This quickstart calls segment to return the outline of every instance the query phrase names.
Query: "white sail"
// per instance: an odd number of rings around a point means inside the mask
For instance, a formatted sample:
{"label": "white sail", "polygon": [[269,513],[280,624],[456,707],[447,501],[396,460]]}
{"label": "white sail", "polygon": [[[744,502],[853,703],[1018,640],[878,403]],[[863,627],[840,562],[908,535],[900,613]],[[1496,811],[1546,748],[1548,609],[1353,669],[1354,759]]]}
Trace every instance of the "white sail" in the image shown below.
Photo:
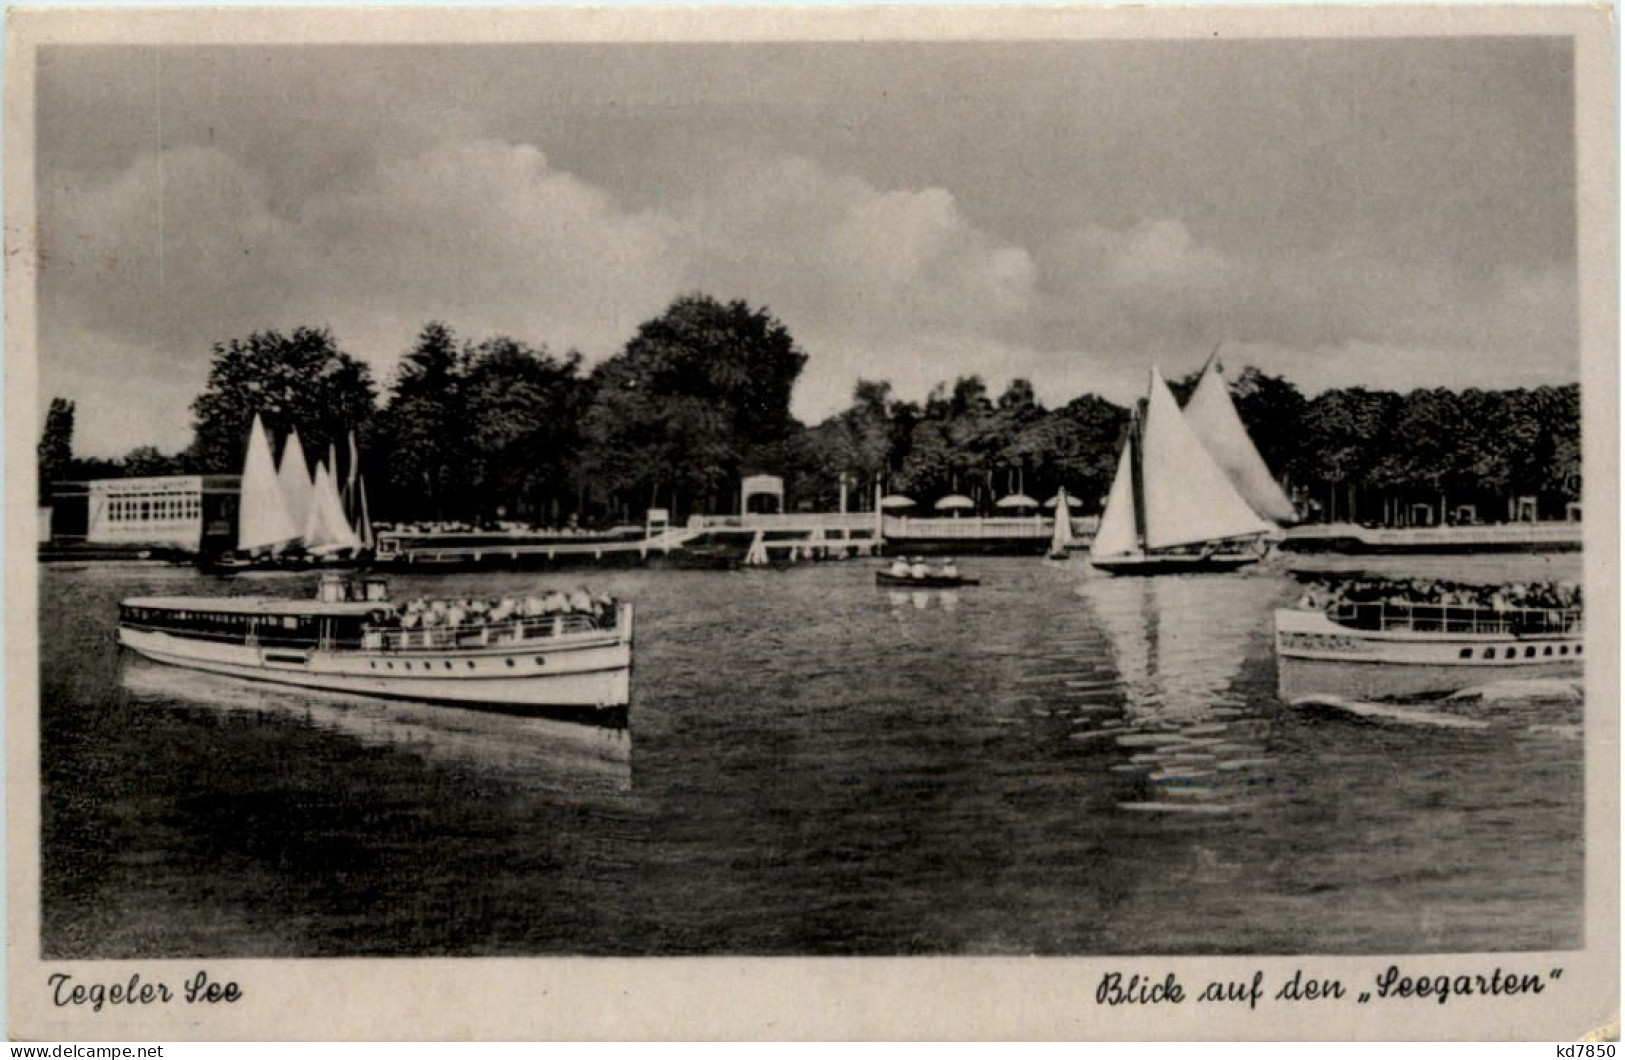
{"label": "white sail", "polygon": [[1099,558],[1126,555],[1140,551],[1135,522],[1132,482],[1132,439],[1122,447],[1118,465],[1099,526],[1090,546],[1090,555]]}
{"label": "white sail", "polygon": [[356,531],[357,536],[363,548],[372,549],[376,545],[370,517],[364,479],[358,475],[356,479],[356,494],[359,510]]}
{"label": "white sail", "polygon": [[239,520],[237,549],[246,552],[287,543],[298,537],[298,531],[289,514],[274,464],[269,442],[260,419],[256,413],[252,426],[240,484]]}
{"label": "white sail", "polygon": [[1203,374],[1183,413],[1192,430],[1257,514],[1278,523],[1296,522],[1296,510],[1268,468],[1246,430],[1233,401],[1220,363],[1214,360]]}
{"label": "white sail", "polygon": [[1268,532],[1273,527],[1254,512],[1187,423],[1158,370],[1153,368],[1142,437],[1142,482],[1145,523],[1143,529],[1146,549],[1153,550]]}
{"label": "white sail", "polygon": [[360,541],[346,519],[333,479],[325,464],[318,463],[314,481],[312,502],[304,530],[304,546],[312,552],[324,552],[347,548],[360,548]]}
{"label": "white sail", "polygon": [[347,471],[341,496],[346,512],[359,520],[359,457],[355,433],[352,429],[348,434],[348,454]]}
{"label": "white sail", "polygon": [[285,443],[278,474],[278,480],[283,493],[288,514],[294,527],[303,527],[307,519],[312,499],[313,486],[302,446],[296,429],[293,429]]}
{"label": "white sail", "polygon": [[1071,526],[1070,509],[1065,489],[1058,490],[1054,519],[1054,526],[1050,550],[1051,555],[1064,555],[1073,537]]}

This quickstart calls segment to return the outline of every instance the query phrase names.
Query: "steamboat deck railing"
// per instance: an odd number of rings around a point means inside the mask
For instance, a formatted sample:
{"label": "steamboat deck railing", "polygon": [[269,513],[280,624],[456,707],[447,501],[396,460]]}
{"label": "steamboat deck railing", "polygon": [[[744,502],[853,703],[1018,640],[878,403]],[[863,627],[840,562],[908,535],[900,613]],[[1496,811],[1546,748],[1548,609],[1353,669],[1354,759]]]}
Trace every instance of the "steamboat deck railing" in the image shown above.
{"label": "steamboat deck railing", "polygon": [[555,638],[573,634],[612,631],[617,627],[613,610],[607,617],[599,618],[580,612],[525,617],[494,623],[465,622],[457,625],[438,624],[411,628],[392,628],[370,627],[364,631],[359,644],[352,643],[344,645],[384,651],[463,649],[514,644],[533,640]]}
{"label": "steamboat deck railing", "polygon": [[496,647],[586,633],[609,633],[618,629],[617,612],[613,610],[601,617],[578,612],[525,616],[499,622],[421,625],[410,628],[393,625],[367,625],[358,637],[334,636],[320,632],[292,635],[268,623],[240,632],[188,627],[184,624],[122,620],[123,628],[171,635],[193,640],[287,649],[333,649],[379,651],[464,650],[488,646]]}
{"label": "steamboat deck railing", "polygon": [[1530,636],[1573,634],[1582,630],[1582,611],[1578,608],[1490,608],[1477,605],[1419,604],[1384,602],[1338,603],[1327,610],[1328,618],[1340,625],[1357,629],[1392,632]]}

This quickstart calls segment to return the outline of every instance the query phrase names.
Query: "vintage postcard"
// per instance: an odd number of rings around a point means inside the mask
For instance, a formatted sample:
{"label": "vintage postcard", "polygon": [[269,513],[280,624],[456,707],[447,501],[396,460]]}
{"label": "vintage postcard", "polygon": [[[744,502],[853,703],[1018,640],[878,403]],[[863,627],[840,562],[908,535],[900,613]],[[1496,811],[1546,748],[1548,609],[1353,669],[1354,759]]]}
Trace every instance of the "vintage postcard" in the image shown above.
{"label": "vintage postcard", "polygon": [[1570,1041],[1618,1028],[1617,252],[1614,24],[1606,7],[11,11],[6,79],[6,626],[10,1028],[23,1039],[941,1038],[1516,1038]]}

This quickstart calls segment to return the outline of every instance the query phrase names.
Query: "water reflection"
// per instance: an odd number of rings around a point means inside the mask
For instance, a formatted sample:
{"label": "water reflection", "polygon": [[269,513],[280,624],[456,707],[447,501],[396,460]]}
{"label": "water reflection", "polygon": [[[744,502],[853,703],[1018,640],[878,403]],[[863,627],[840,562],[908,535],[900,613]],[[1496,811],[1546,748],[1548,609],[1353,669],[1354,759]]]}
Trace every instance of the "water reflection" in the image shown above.
{"label": "water reflection", "polygon": [[120,667],[123,690],[139,705],[160,708],[185,707],[223,712],[288,718],[371,745],[414,754],[428,760],[477,766],[484,772],[517,781],[528,789],[573,794],[630,792],[632,784],[630,731],[626,727],[601,725],[292,688],[161,665],[127,656]]}
{"label": "water reflection", "polygon": [[935,605],[949,612],[958,608],[960,600],[958,589],[919,589],[906,591],[892,590],[887,594],[890,607],[895,610],[903,610],[911,607],[915,610],[925,610]]}
{"label": "water reflection", "polygon": [[1271,722],[1267,713],[1236,688],[1251,654],[1266,648],[1273,597],[1258,580],[1242,576],[1182,576],[1161,578],[1088,578],[1075,588],[1105,640],[1116,673],[1099,683],[1122,706],[1119,724],[1095,730],[1127,755],[1111,770],[1144,778],[1138,795],[1118,803],[1123,809],[1143,811],[1223,812],[1246,807],[1250,788],[1264,778],[1271,763],[1269,744]]}

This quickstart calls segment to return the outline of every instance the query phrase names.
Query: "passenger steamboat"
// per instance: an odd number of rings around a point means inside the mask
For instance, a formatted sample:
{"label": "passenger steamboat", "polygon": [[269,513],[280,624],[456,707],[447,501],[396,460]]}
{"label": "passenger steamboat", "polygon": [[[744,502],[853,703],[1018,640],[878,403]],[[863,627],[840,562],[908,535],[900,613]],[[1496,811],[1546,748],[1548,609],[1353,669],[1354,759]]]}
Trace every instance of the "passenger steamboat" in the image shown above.
{"label": "passenger steamboat", "polygon": [[1317,695],[1355,696],[1366,700],[1453,692],[1504,679],[1582,677],[1584,644],[1581,608],[1493,608],[1463,605],[1363,602],[1276,611],[1275,632],[1279,692],[1287,702]]}
{"label": "passenger steamboat", "polygon": [[517,711],[559,708],[603,712],[624,711],[629,703],[633,632],[633,605],[600,597],[482,601],[416,600],[404,605],[390,600],[385,582],[374,577],[354,584],[333,573],[323,575],[314,600],[255,597],[137,597],[120,602],[118,643],[137,654],[157,662],[233,676],[321,690]]}

